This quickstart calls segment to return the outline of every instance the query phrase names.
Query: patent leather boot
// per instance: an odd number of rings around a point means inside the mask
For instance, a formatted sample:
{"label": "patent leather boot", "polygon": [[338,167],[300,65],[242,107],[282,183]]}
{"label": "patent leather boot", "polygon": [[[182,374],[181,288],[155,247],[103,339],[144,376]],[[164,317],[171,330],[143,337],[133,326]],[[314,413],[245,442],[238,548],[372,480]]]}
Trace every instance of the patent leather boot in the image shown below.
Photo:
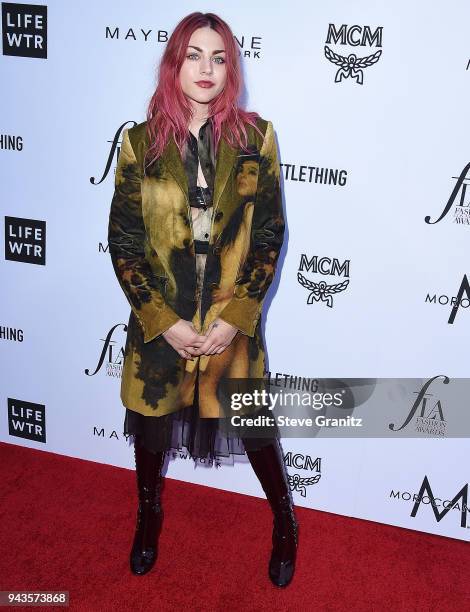
{"label": "patent leather boot", "polygon": [[130,567],[133,574],[138,575],[145,575],[154,565],[158,555],[158,540],[161,530],[163,515],[161,503],[161,496],[162,480],[161,471],[164,459],[164,452],[152,453],[141,445],[139,436],[135,436],[134,449],[136,469],[138,496],[138,506],[135,535],[130,555]]}
{"label": "patent leather boot", "polygon": [[273,513],[272,551],[268,571],[269,577],[273,584],[280,587],[285,587],[290,583],[294,575],[298,540],[298,530],[299,524],[294,514],[292,498],[288,482],[288,478],[279,441],[275,438],[272,443],[258,450],[247,451],[247,455],[265,493]]}

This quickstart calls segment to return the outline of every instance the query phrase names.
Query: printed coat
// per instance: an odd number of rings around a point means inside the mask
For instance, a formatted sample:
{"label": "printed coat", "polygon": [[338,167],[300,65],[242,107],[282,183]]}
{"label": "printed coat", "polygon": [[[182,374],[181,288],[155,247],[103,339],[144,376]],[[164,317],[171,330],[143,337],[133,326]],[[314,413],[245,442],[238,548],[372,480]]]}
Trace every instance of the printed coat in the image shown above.
{"label": "printed coat", "polygon": [[[144,174],[143,161],[148,145],[145,121],[123,131],[121,148],[116,169],[114,193],[109,214],[108,245],[114,271],[131,308],[127,329],[120,394],[123,405],[146,416],[159,416],[173,412],[193,403],[197,371],[199,371],[199,408],[201,417],[218,417],[228,413],[219,402],[218,386],[221,378],[263,378],[265,367],[265,350],[261,324],[261,315],[264,298],[274,276],[285,228],[280,187],[280,168],[272,122],[259,118],[256,123],[264,136],[260,136],[251,126],[247,127],[250,149],[249,154],[220,140],[216,158],[212,222],[203,285],[200,296],[196,281],[196,260],[187,180],[182,159],[173,138],[169,139],[161,156]],[[196,356],[193,361],[182,358],[161,334],[181,318],[191,321],[201,334],[218,316],[239,329],[229,347],[219,354]]]}

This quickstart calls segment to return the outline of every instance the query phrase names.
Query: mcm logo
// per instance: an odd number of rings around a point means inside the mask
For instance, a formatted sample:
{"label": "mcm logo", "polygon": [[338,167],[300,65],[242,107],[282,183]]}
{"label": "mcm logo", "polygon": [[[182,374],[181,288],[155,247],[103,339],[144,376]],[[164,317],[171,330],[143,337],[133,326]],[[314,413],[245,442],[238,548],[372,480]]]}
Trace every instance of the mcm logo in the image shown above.
{"label": "mcm logo", "polygon": [[325,257],[319,258],[315,256],[308,260],[306,255],[302,253],[297,278],[298,282],[309,291],[307,298],[307,304],[311,304],[314,302],[325,302],[328,307],[332,308],[333,304],[333,295],[341,292],[345,290],[349,283],[349,279],[336,283],[328,283],[324,280],[318,281],[313,281],[305,277],[301,271],[310,271],[319,273],[325,275],[340,275],[349,276],[349,260],[346,260],[341,266],[336,258],[332,259]]}
{"label": "mcm logo", "polygon": [[308,470],[318,472],[314,475],[305,477],[297,473],[293,475],[288,474],[289,487],[291,491],[298,491],[302,497],[306,497],[307,491],[306,487],[317,484],[321,478],[321,458],[312,459],[310,455],[304,455],[300,453],[296,453],[288,452],[284,458],[286,466],[293,466],[298,469]]}
{"label": "mcm logo", "polygon": [[382,53],[381,49],[371,55],[359,58],[353,52],[347,56],[343,56],[335,52],[326,45],[324,48],[325,56],[328,60],[339,67],[335,75],[335,82],[340,82],[344,79],[351,78],[359,84],[363,85],[363,69],[373,65],[378,61]]}
{"label": "mcm logo", "polygon": [[[380,49],[369,55],[361,57],[354,53],[350,53],[346,55],[342,55],[334,51],[325,43],[324,49],[324,53],[329,62],[338,66],[335,76],[335,82],[340,82],[344,79],[350,78],[354,80],[359,84],[363,85],[364,75],[363,70],[377,63],[381,56],[382,52]],[[344,24],[337,30],[334,24],[329,25],[326,43],[340,44],[352,46],[373,46],[382,47],[382,27],[377,27],[373,34],[369,26],[362,27],[355,25],[349,27]]]}
{"label": "mcm logo", "polygon": [[310,291],[310,292],[307,298],[307,304],[312,304],[314,300],[315,302],[323,301],[327,303],[325,304],[331,308],[333,305],[333,300],[332,296],[336,293],[343,291],[349,283],[349,279],[335,284],[328,284],[324,281],[317,282],[311,281],[306,278],[298,271],[297,277],[298,281],[302,286]]}
{"label": "mcm logo", "polygon": [[[425,505],[431,505],[435,517],[437,522],[440,522],[444,517],[454,506],[461,511],[461,519],[460,523],[461,527],[466,528],[467,524],[467,514],[469,510],[468,503],[468,483],[463,486],[460,491],[456,494],[452,500],[442,500],[434,496],[427,476],[425,475],[410,516],[415,518],[421,503],[425,503]],[[440,513],[438,509],[437,501],[442,502],[443,509]],[[431,503],[423,501],[424,495]],[[457,505],[458,500],[461,500],[461,504]]]}

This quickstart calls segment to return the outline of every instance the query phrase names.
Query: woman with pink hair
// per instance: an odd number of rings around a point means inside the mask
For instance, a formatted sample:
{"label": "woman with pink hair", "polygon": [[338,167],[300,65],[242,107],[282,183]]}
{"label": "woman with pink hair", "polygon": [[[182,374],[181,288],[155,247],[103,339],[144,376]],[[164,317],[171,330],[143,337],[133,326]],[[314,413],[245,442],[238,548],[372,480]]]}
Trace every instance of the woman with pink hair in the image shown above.
{"label": "woman with pink hair", "polygon": [[[137,522],[130,558],[132,573],[144,575],[155,565],[163,516],[161,497],[163,460],[167,450],[186,448],[193,458],[213,459],[246,453],[268,499],[273,515],[272,548],[268,571],[272,584],[283,587],[290,583],[295,569],[298,529],[276,423],[269,406],[234,408],[227,400],[227,391],[234,380],[249,388],[249,381],[264,381],[266,366],[260,310],[274,275],[285,231],[280,184],[280,169],[272,122],[237,106],[242,84],[238,51],[230,27],[216,14],[195,12],[181,20],[168,41],[160,63],[158,84],[148,107],[147,120],[123,132],[109,220],[108,243],[114,271],[131,307],[124,353],[121,398],[126,409],[124,433],[133,434],[138,494]],[[245,420],[246,427],[234,426],[233,415],[264,418]]]}

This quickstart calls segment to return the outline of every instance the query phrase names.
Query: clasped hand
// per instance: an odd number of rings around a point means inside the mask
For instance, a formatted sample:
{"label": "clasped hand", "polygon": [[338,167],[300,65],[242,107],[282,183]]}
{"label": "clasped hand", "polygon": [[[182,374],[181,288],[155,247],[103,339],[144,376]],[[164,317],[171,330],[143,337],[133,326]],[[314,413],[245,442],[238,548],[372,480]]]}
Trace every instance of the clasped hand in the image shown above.
{"label": "clasped hand", "polygon": [[181,319],[174,324],[162,334],[165,339],[183,358],[192,360],[195,356],[216,354],[221,353],[228,347],[237,333],[238,329],[218,317],[209,327],[205,334],[199,334],[191,321]]}

